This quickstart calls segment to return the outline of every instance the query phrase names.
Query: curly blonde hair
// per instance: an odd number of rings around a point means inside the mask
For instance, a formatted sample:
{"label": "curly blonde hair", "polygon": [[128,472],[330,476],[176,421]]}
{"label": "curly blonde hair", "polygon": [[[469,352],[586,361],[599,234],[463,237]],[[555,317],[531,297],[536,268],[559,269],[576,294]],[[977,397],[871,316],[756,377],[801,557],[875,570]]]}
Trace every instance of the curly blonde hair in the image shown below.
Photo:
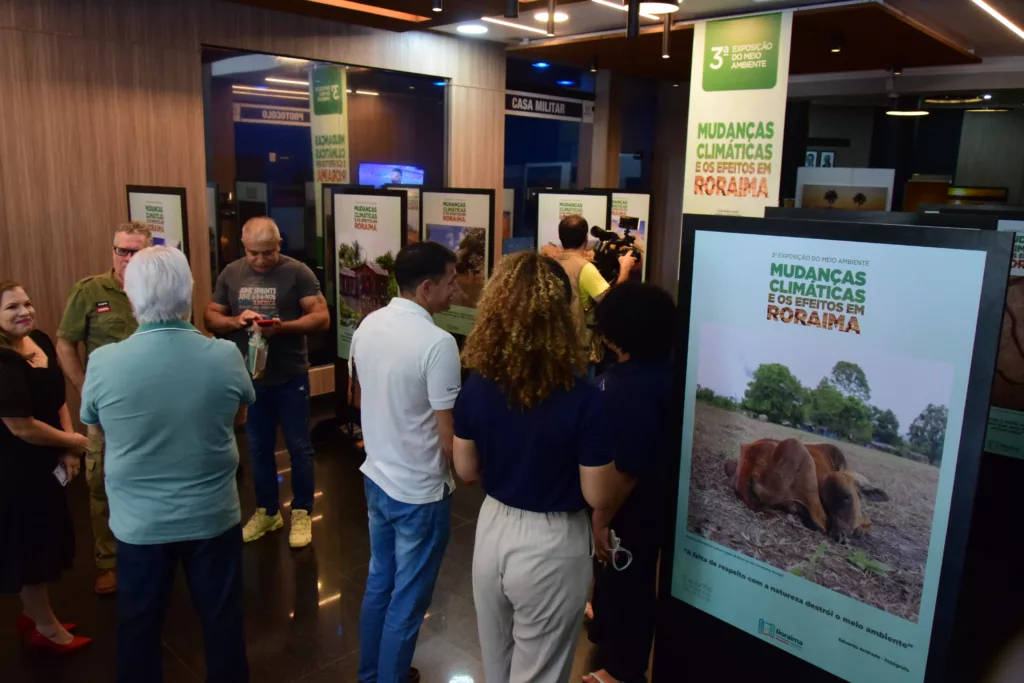
{"label": "curly blonde hair", "polygon": [[555,261],[538,253],[530,251],[515,254],[504,259],[485,289],[478,304],[475,324],[463,351],[463,363],[484,377],[496,382],[508,398],[510,408],[528,410],[541,403],[557,389],[571,389],[580,373],[586,368],[586,358],[570,307],[565,278],[560,276],[561,268]]}

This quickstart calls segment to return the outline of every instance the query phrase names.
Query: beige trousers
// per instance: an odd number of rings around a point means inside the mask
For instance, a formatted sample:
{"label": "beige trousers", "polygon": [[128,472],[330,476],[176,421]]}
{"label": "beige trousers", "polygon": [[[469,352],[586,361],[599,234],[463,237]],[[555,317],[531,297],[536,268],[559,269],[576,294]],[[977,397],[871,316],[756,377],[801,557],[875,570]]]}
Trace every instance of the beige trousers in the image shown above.
{"label": "beige trousers", "polygon": [[478,522],[473,560],[473,587],[486,683],[568,683],[592,576],[592,534],[586,512],[541,514],[512,508],[488,496],[482,506]]}

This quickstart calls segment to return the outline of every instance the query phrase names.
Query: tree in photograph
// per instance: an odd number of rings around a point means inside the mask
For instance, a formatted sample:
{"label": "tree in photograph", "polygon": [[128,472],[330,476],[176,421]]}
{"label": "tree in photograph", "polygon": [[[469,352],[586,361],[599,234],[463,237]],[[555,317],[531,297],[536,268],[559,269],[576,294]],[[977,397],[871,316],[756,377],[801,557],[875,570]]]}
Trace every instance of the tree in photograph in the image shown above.
{"label": "tree in photograph", "polygon": [[777,423],[787,420],[794,424],[800,424],[804,418],[804,407],[806,391],[799,381],[785,365],[774,363],[759,365],[747,387],[743,402],[743,407],[757,414],[765,414],[770,421]]}
{"label": "tree in photograph", "polygon": [[364,261],[363,251],[357,240],[350,244],[340,243],[338,249],[338,253],[339,263],[341,267],[352,269],[358,268]]}
{"label": "tree in photograph", "polygon": [[837,191],[833,189],[828,189],[825,193],[823,197],[828,204],[830,209],[832,208],[834,203],[839,199]]}
{"label": "tree in photograph", "polygon": [[845,396],[826,378],[822,378],[817,387],[809,393],[807,417],[811,424],[819,427],[823,427],[832,432],[837,432],[841,430],[840,416],[844,406]]}
{"label": "tree in photograph", "polygon": [[389,273],[394,273],[394,268],[395,260],[390,250],[389,251],[375,259],[376,264]]}
{"label": "tree in photograph", "polygon": [[870,407],[859,398],[851,395],[844,398],[843,407],[840,413],[840,433],[853,442],[866,443],[872,441],[874,425],[870,418]]}
{"label": "tree in photograph", "polygon": [[867,198],[865,194],[858,192],[852,199],[853,203],[857,205],[861,209],[866,202],[867,202]]}
{"label": "tree in photograph", "polygon": [[845,394],[849,396],[854,396],[865,402],[870,400],[870,388],[865,374],[862,368],[855,363],[844,361],[839,361],[834,366],[831,373],[831,380],[834,385]]}
{"label": "tree in photograph", "polygon": [[941,405],[929,404],[914,421],[909,428],[910,443],[928,457],[930,464],[935,465],[940,462],[946,434],[946,426],[948,418],[948,407]]}
{"label": "tree in photograph", "polygon": [[900,434],[900,427],[898,419],[891,409],[882,410],[871,405],[871,419],[874,425],[874,440],[883,443],[896,447],[900,446],[902,442]]}

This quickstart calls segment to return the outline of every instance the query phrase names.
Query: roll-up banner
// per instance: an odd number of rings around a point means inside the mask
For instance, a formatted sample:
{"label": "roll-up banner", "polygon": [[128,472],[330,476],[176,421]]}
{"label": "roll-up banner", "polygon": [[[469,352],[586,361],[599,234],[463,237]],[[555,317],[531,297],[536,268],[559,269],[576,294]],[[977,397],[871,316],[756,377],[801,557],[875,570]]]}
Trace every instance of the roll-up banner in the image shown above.
{"label": "roll-up banner", "polygon": [[[661,594],[674,618],[657,627],[660,636],[691,652],[668,652],[664,664],[679,658],[678,679],[697,677],[706,659],[723,680],[739,680],[768,669],[779,680],[833,680],[815,667],[851,683],[918,683],[942,679],[981,454],[1012,236],[995,232],[907,226],[690,216],[684,233],[677,374],[681,403],[674,530],[663,548]],[[677,639],[671,631],[685,618],[688,637]],[[716,657],[743,650],[744,657]]]}
{"label": "roll-up banner", "polygon": [[126,190],[129,221],[141,221],[147,224],[151,230],[154,244],[178,248],[190,259],[189,248],[186,192],[185,188],[173,187],[127,185]]}
{"label": "roll-up banner", "polygon": [[323,238],[323,222],[325,213],[331,213],[322,204],[323,184],[346,184],[350,182],[348,128],[347,83],[347,72],[342,66],[326,65],[313,68],[310,80],[311,138],[314,166],[317,236]]}
{"label": "roll-up banner", "polygon": [[463,189],[447,189],[439,191],[423,191],[422,196],[422,224],[421,235],[423,240],[444,244],[456,254],[456,267],[459,290],[453,299],[450,310],[434,316],[436,324],[452,334],[469,335],[476,313],[476,306],[486,281],[490,277],[493,261],[495,192],[491,190]]}
{"label": "roll-up banner", "polygon": [[739,18],[695,22],[688,126],[683,211],[687,214],[717,214],[762,217],[765,207],[778,205],[789,69],[792,11]]}
{"label": "roll-up banner", "polygon": [[[591,228],[596,227],[607,230],[611,223],[611,193],[607,191],[593,190],[591,191],[540,191],[537,195],[537,248],[541,249],[550,245],[561,246],[558,231],[559,222],[565,217],[571,215],[580,215],[584,217]],[[596,239],[588,238],[590,243],[596,245]]]}
{"label": "roll-up banner", "polygon": [[406,242],[406,192],[396,190],[374,190],[342,188],[333,193],[333,217],[335,225],[335,243],[332,247],[333,257],[337,262],[336,277],[337,354],[339,359],[347,360],[353,334],[360,320],[367,315],[388,304],[398,292],[394,274],[394,261],[399,251]]}

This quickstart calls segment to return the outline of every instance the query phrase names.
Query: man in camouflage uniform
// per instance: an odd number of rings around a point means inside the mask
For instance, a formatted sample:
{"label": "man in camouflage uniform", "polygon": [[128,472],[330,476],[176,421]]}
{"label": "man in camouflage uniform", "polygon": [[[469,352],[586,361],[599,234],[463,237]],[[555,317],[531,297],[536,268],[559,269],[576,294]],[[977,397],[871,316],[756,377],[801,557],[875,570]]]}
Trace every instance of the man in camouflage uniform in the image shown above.
{"label": "man in camouflage uniform", "polygon": [[[60,366],[80,395],[85,377],[85,369],[79,348],[84,345],[85,364],[92,352],[101,346],[122,341],[134,333],[137,327],[129,301],[123,289],[124,272],[135,253],[152,244],[151,232],[146,224],[138,220],[119,226],[114,236],[112,252],[112,269],[104,274],[88,277],[77,283],[70,293],[58,332],[57,350]],[[94,588],[98,595],[110,594],[116,592],[116,540],[109,528],[109,508],[103,479],[103,462],[104,444],[100,435],[91,440],[86,457],[86,476],[90,491],[90,511],[95,542],[95,560],[99,571]]]}

